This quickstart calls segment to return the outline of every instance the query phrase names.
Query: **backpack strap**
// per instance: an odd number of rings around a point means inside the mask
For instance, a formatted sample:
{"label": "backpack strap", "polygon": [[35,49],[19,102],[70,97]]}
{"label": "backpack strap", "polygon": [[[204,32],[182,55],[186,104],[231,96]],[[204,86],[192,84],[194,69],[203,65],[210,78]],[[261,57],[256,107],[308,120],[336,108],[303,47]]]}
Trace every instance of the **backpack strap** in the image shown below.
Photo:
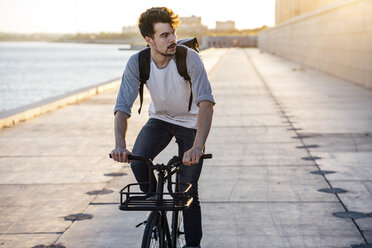
{"label": "backpack strap", "polygon": [[188,75],[187,68],[186,60],[187,52],[187,47],[181,45],[176,47],[176,54],[175,59],[176,57],[176,63],[178,72],[185,80],[189,82],[190,86],[191,93],[190,94],[188,110],[189,112],[191,109],[193,96],[192,91],[192,85],[190,76]]}
{"label": "backpack strap", "polygon": [[147,81],[149,79],[150,69],[150,60],[151,62],[150,56],[151,56],[149,47],[147,47],[139,52],[138,58],[139,66],[139,72],[140,84],[139,88],[140,102],[140,107],[138,111],[139,115],[140,113],[142,108],[143,100],[143,91],[144,85]]}

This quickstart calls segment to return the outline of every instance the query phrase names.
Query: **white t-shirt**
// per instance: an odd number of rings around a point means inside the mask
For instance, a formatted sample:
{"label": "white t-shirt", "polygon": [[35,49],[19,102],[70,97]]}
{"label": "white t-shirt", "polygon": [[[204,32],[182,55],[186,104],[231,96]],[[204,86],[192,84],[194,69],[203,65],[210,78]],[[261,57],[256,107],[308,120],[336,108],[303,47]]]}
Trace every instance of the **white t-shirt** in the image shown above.
{"label": "white t-shirt", "polygon": [[152,102],[150,103],[149,110],[149,117],[158,119],[175,124],[191,128],[195,128],[197,119],[198,108],[194,102],[192,103],[191,110],[188,112],[189,100],[191,89],[189,82],[185,81],[183,77],[178,72],[175,60],[171,60],[165,68],[158,68],[153,60],[151,59],[149,78],[146,85],[150,93]]}
{"label": "white t-shirt", "polygon": [[[190,111],[188,111],[190,92],[190,85],[178,72],[174,56],[164,68],[158,68],[151,58],[150,73],[146,86],[150,93],[152,102],[149,107],[149,117],[158,119],[188,128],[196,128],[198,109],[197,104],[202,101],[208,101],[215,103],[212,93],[210,84],[203,64],[198,53],[193,50],[188,48],[187,52],[186,61],[188,74],[191,78],[193,95],[193,103]],[[138,95],[138,88],[140,83],[139,78],[138,52],[129,59],[124,72],[114,111],[121,111],[131,115],[131,109],[135,100]]]}

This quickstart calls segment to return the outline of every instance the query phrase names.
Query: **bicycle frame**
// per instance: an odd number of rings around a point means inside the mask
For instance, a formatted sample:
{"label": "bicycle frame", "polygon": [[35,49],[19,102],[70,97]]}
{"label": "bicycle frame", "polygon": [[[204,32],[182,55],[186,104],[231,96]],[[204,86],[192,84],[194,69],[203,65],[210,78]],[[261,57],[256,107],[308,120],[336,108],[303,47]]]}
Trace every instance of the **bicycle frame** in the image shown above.
{"label": "bicycle frame", "polygon": [[[160,229],[160,234],[159,232],[160,240],[160,247],[165,247],[166,243],[165,242],[165,237],[170,245],[171,243],[171,236],[170,232],[167,218],[166,213],[166,211],[160,211],[161,225],[163,228]],[[164,170],[157,170],[157,179],[158,177],[157,184],[157,188],[156,193],[157,199],[160,203],[161,202],[163,201],[163,197],[164,187],[165,179],[164,181],[165,175]],[[168,181],[168,186],[170,185],[171,188],[171,181],[168,179],[169,177],[166,178],[170,181]],[[169,247],[170,248],[174,247],[172,246],[169,245]],[[169,176],[171,177],[172,175]],[[169,191],[169,186],[168,189]]]}

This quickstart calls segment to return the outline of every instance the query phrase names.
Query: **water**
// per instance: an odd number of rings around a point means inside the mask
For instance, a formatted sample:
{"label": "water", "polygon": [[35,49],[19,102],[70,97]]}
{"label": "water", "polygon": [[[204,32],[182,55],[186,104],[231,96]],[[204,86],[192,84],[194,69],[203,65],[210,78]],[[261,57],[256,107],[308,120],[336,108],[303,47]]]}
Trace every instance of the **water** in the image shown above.
{"label": "water", "polygon": [[0,112],[10,110],[40,101],[41,100],[67,93],[71,91],[100,83],[121,77],[126,63],[129,58],[136,51],[124,50],[117,50],[124,45],[75,44],[69,43],[26,42],[0,42]]}

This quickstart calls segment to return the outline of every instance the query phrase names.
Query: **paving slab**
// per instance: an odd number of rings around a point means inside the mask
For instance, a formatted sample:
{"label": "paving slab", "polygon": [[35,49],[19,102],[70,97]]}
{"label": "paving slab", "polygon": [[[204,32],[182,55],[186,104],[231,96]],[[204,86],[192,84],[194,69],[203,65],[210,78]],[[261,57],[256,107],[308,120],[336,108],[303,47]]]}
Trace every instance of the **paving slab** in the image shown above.
{"label": "paving slab", "polygon": [[[248,116],[252,116],[259,115],[257,116],[267,115],[271,116],[276,115],[280,115],[280,110],[275,107],[276,106],[271,103],[265,104],[264,103],[259,105],[259,107],[243,107],[239,101],[236,102],[216,105],[215,110],[216,111],[218,115],[225,115],[225,114],[229,116],[234,115],[238,115],[242,116],[246,115]],[[219,99],[217,97],[216,101],[226,102],[224,98]],[[253,102],[257,103],[257,101],[251,100]],[[258,98],[254,98],[252,99],[256,99]]]}
{"label": "paving slab", "polygon": [[322,170],[333,171],[338,172],[327,175],[328,180],[333,181],[349,181],[347,180],[355,181],[359,181],[371,180],[371,166],[372,152],[320,152],[312,152],[313,155],[322,158],[316,162]]}
{"label": "paving slab", "polygon": [[317,190],[328,186],[324,179],[316,175],[309,173],[314,169],[311,167],[267,167],[263,166],[255,167],[238,166],[234,167],[224,167],[209,165],[203,167],[203,171],[199,184],[201,201],[214,202],[248,202],[338,202],[337,198],[332,194],[325,194]]}
{"label": "paving slab", "polygon": [[[38,156],[26,157],[11,157],[1,158],[2,162],[7,164],[7,167],[1,167],[0,173],[4,175],[8,174],[9,176],[1,178],[0,182],[6,184],[30,184],[34,183],[45,184],[76,183],[82,183],[103,182],[108,181],[108,177],[104,175],[117,170],[117,166],[101,156],[60,156]],[[72,159],[67,161],[63,159],[65,157],[69,157]]]}
{"label": "paving slab", "polygon": [[343,211],[338,203],[276,203],[268,202],[266,203],[248,203],[244,204],[240,203],[215,203],[203,205],[203,223],[213,223],[213,225],[205,225],[204,230],[204,238],[202,243],[203,247],[209,248],[240,247],[263,247],[267,248],[272,247],[308,247],[331,248],[350,247],[350,244],[361,244],[359,232],[355,228],[351,220],[345,219],[339,219],[331,215],[330,212],[335,211]]}
{"label": "paving slab", "polygon": [[372,231],[363,231],[364,236],[365,236],[368,241],[372,240]]}
{"label": "paving slab", "polygon": [[310,149],[314,149],[314,152],[318,151],[327,152],[365,152],[372,151],[372,136],[368,133],[304,133],[301,129],[298,134],[305,136],[304,142],[308,144],[316,144],[317,146]]}
{"label": "paving slab", "polygon": [[108,247],[112,248],[127,247],[138,247],[141,242],[144,228],[143,225],[137,229],[135,226],[146,219],[146,212],[119,211],[117,204],[110,205],[88,206],[87,211],[95,217],[85,221],[75,221],[73,225],[61,236],[58,242],[67,247],[91,248],[92,247]]}
{"label": "paving slab", "polygon": [[26,247],[29,248],[41,245],[48,245],[54,243],[58,238],[62,234],[58,233],[45,233],[47,234],[30,233],[26,234],[22,233],[17,233],[19,234],[10,234],[2,235],[0,241],[0,246],[3,247],[22,248]]}
{"label": "paving slab", "polygon": [[[279,144],[281,143],[238,143],[230,142],[232,143],[218,144],[209,144],[207,149],[213,150],[211,151],[220,149],[222,154],[226,156],[231,155],[230,157],[251,156],[253,160],[256,159],[260,159],[260,156],[265,157],[270,157],[271,155],[275,156],[279,159],[288,160],[295,159],[297,161],[303,157],[309,156],[308,155],[307,151],[303,149],[296,149],[295,144],[291,143]],[[235,149],[232,151],[227,151],[230,146],[235,145]]]}
{"label": "paving slab", "polygon": [[281,146],[282,144],[291,145],[294,149],[297,145],[301,145],[299,141],[292,138],[296,136],[296,133],[292,130],[290,130],[290,126],[273,126],[262,125],[258,126],[246,126],[242,127],[230,126],[228,127],[229,131],[228,133],[224,132],[221,132],[220,128],[225,129],[227,128],[223,126],[213,126],[208,141],[208,145],[215,144],[227,144],[234,143],[238,144],[242,143],[247,144],[272,145],[276,145]]}
{"label": "paving slab", "polygon": [[136,181],[130,168],[129,167],[125,167],[122,171],[128,175],[121,177],[114,177],[105,187],[105,189],[111,190],[113,192],[106,194],[98,195],[92,200],[90,204],[92,205],[105,204],[119,204],[120,200],[120,190],[126,186],[128,184],[132,183],[136,183]]}
{"label": "paving slab", "polygon": [[[339,194],[339,196],[347,208],[357,212],[366,213],[372,213],[372,199],[371,195],[372,189],[372,180],[370,181],[331,181],[332,186],[336,188],[342,188],[348,191],[345,193]],[[371,229],[372,227],[372,219],[370,219]]]}
{"label": "paving slab", "polygon": [[291,122],[296,123],[296,127],[305,130],[311,130],[309,131],[317,130],[322,133],[345,133],[345,131],[352,133],[361,133],[359,132],[371,133],[371,128],[369,124],[364,121],[360,121],[356,120],[352,121],[345,121],[341,118],[337,120],[295,120]]}
{"label": "paving slab", "polygon": [[[283,120],[284,119],[279,116],[275,115],[259,115],[255,116],[249,115],[222,115],[216,114],[214,120],[214,127],[240,127],[263,126],[287,126],[288,123]],[[237,117],[239,118],[231,118],[232,116]]]}

